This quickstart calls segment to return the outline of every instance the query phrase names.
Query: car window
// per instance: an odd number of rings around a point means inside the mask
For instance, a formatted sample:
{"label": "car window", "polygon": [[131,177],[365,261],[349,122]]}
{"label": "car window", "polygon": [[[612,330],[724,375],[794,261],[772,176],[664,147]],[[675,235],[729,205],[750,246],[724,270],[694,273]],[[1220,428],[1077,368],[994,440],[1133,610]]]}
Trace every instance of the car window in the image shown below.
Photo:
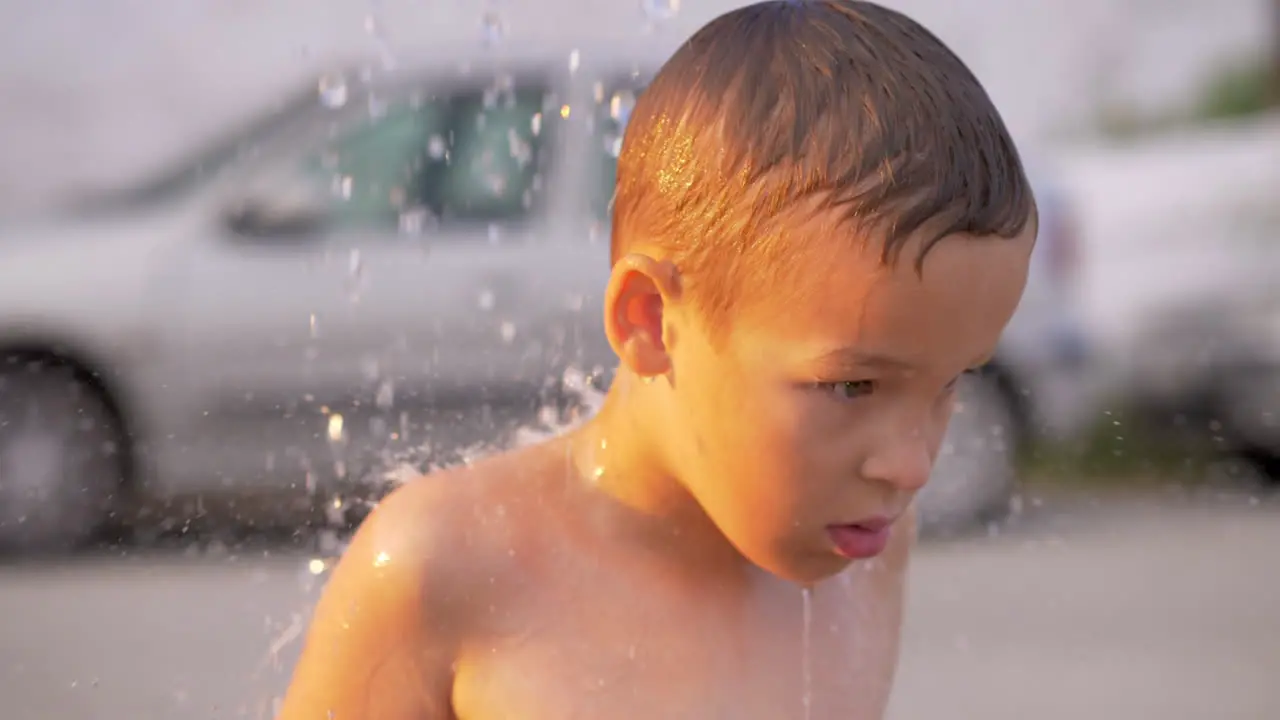
{"label": "car window", "polygon": [[403,227],[407,217],[443,224],[513,222],[525,220],[537,209],[547,138],[541,118],[548,94],[543,86],[509,86],[504,89],[475,87],[429,97],[399,100],[340,132],[320,150],[305,157],[302,170],[315,181],[329,183],[333,206],[333,222],[339,229],[395,229]]}

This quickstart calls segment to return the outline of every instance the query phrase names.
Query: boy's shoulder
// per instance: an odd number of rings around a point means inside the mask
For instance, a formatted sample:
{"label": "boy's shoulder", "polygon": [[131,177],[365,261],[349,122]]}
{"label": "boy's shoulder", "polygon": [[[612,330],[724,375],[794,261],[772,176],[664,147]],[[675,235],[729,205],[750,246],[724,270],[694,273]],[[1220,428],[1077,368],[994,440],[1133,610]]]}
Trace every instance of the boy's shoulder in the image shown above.
{"label": "boy's shoulder", "polygon": [[[432,474],[404,484],[382,501],[360,527],[326,585],[316,609],[306,646],[280,718],[296,718],[321,716],[446,717],[453,665],[460,650],[474,634],[484,630],[485,614],[518,594],[519,558],[509,550],[525,536],[536,537],[539,527],[554,527],[534,503],[521,499],[538,490],[538,477],[548,478],[553,467],[546,449],[531,448],[493,457],[470,466]],[[370,695],[377,695],[376,712],[370,709]]]}
{"label": "boy's shoulder", "polygon": [[423,590],[443,590],[451,596],[475,598],[474,593],[491,586],[511,569],[513,547],[529,547],[528,536],[546,528],[545,516],[555,512],[553,502],[547,502],[546,483],[552,479],[555,451],[546,443],[503,453],[467,465],[435,472],[405,483],[383,499],[359,529],[343,561],[372,567],[398,565],[397,573],[417,578]]}

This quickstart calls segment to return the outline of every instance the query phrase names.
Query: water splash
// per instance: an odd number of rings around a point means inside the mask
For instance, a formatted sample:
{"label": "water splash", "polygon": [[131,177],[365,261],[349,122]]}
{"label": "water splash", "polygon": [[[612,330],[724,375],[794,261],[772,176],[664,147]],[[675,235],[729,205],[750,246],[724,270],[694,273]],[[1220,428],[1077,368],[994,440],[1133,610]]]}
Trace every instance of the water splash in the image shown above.
{"label": "water splash", "polygon": [[[507,442],[480,442],[457,451],[455,456],[442,458],[431,442],[424,442],[399,450],[384,451],[377,469],[356,484],[372,489],[367,497],[334,497],[324,511],[330,527],[321,529],[316,536],[316,556],[307,559],[299,571],[299,583],[308,594],[321,587],[347,547],[347,531],[353,512],[367,515],[385,494],[396,487],[419,479],[424,475],[458,465],[466,465],[493,453],[543,442],[576,428],[599,411],[606,395],[598,387],[597,379],[603,376],[604,368],[596,368],[589,373],[570,366],[561,376],[558,386],[571,400],[566,403],[549,403],[540,409],[534,421],[517,428]],[[284,626],[269,627],[273,636],[258,672],[271,668],[279,670],[283,651],[302,638],[306,626],[302,614],[294,614]],[[327,425],[325,432],[336,471],[340,477],[346,475],[347,422],[341,413],[322,407]],[[379,407],[389,411],[394,401],[392,385],[387,382],[379,385]],[[805,590],[805,645],[806,709],[808,693],[808,636],[810,624],[808,594]],[[381,375],[375,358],[363,358],[362,365],[367,377],[372,379]],[[402,412],[399,421],[399,437],[408,438],[408,416]],[[312,471],[308,470],[308,486],[314,490],[315,484]]]}

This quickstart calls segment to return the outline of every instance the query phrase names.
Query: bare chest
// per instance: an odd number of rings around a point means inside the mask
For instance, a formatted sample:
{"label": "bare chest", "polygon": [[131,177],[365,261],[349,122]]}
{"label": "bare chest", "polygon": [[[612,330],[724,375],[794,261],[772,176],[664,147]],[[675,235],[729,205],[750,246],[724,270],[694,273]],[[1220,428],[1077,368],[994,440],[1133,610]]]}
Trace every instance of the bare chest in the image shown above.
{"label": "bare chest", "polygon": [[460,668],[454,697],[459,720],[663,719],[734,720],[803,718],[809,720],[879,720],[886,705],[897,653],[897,611],[878,605],[874,588],[858,589],[856,579],[813,591],[807,603],[799,589],[793,588],[735,605],[659,592],[604,593],[582,603],[562,602],[554,608],[555,593],[529,603],[494,625],[496,632],[470,649]]}

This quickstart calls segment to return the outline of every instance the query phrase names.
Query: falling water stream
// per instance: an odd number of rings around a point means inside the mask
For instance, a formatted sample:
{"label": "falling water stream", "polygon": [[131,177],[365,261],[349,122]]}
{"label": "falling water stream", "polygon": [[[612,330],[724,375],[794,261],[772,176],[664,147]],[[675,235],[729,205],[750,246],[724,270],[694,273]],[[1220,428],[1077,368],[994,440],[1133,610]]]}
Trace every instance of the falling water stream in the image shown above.
{"label": "falling water stream", "polygon": [[802,704],[804,720],[811,720],[812,704],[812,684],[813,686],[811,650],[812,616],[812,599],[813,591],[810,586],[805,586],[802,590],[802,656],[801,660],[802,672]]}

